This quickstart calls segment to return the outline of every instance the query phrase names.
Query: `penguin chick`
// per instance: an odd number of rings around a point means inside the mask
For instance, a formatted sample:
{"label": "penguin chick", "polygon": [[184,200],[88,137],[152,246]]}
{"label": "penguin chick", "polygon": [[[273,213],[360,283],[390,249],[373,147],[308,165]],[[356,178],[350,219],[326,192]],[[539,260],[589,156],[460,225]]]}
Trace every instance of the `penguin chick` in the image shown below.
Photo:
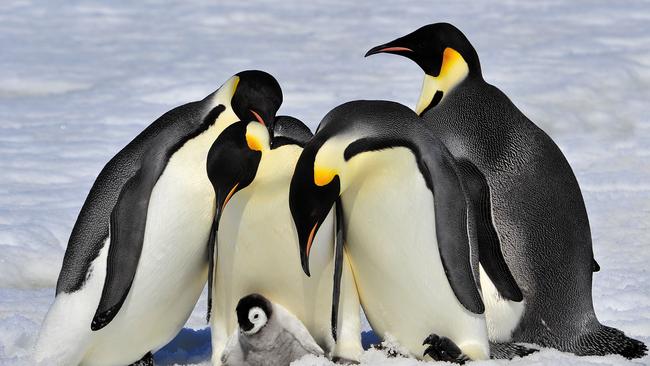
{"label": "penguin chick", "polygon": [[239,328],[230,338],[223,353],[221,360],[224,366],[286,366],[308,354],[320,356],[324,355],[323,351],[317,344],[302,323],[292,314],[279,304],[273,303],[260,294],[250,294],[239,300],[236,311]]}

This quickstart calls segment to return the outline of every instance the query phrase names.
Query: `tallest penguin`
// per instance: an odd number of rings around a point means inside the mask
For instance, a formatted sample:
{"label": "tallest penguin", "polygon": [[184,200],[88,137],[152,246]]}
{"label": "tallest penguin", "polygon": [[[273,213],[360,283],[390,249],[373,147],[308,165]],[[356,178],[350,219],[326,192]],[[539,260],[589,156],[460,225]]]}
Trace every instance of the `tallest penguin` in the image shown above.
{"label": "tallest penguin", "polygon": [[[642,357],[647,347],[641,342],[627,337],[619,330],[601,325],[595,315],[592,302],[592,272],[598,267],[593,258],[591,236],[586,210],[578,183],[566,159],[551,138],[526,117],[500,90],[484,81],[477,52],[459,29],[447,23],[438,23],[423,27],[391,42],[372,48],[366,55],[389,53],[406,57],[417,63],[426,74],[416,111],[443,142],[469,176],[474,177],[468,184],[481,187],[471,201],[471,207],[485,227],[494,224],[496,235],[479,228],[479,258],[481,265],[481,282],[491,340],[535,343],[582,355],[620,354],[628,358]],[[513,289],[497,270],[501,253],[519,288]]]}
{"label": "tallest penguin", "polygon": [[239,120],[262,124],[272,131],[276,113],[282,102],[282,92],[276,79],[262,71],[250,70],[238,73],[226,81],[219,89],[202,100],[177,107],[161,116],[118,153],[102,170],[90,191],[72,231],[58,280],[55,300],[45,319],[36,349],[35,359],[44,365],[90,365],[105,366],[126,365],[140,360],[139,365],[153,364],[151,352],[163,346],[175,336],[188,319],[205,284],[208,272],[208,241],[215,210],[215,194],[205,169],[209,149],[223,130]]}

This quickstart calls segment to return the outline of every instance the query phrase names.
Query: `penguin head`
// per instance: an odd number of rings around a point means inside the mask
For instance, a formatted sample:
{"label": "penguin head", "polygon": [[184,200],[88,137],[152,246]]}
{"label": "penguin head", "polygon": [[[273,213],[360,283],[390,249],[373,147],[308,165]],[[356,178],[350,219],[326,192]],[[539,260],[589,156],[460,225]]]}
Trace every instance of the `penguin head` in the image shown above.
{"label": "penguin head", "polygon": [[416,112],[420,115],[439,103],[445,95],[450,92],[453,88],[468,77],[482,77],[479,59],[476,51],[464,34],[456,27],[448,23],[436,23],[424,26],[411,33],[387,43],[372,48],[365,55],[366,57],[374,54],[383,53],[395,54],[409,58],[421,67],[425,74],[425,81],[423,87],[423,92],[416,108]]}
{"label": "penguin head", "polygon": [[316,134],[304,147],[295,167],[290,186],[289,203],[291,212],[298,235],[302,268],[309,277],[309,257],[316,234],[333,206],[342,194],[354,183],[372,173],[374,159],[357,159],[358,156],[369,156],[371,152],[401,146],[410,146],[407,130],[412,126],[424,127],[411,109],[397,103],[380,101],[358,101],[347,103],[335,108],[325,116]]}
{"label": "penguin head", "polygon": [[276,114],[282,103],[283,99],[282,91],[278,82],[273,76],[263,71],[255,70],[246,70],[235,75],[238,79],[231,101],[231,105],[234,112],[240,121],[256,121],[264,125],[272,136]]}
{"label": "penguin head", "polygon": [[303,147],[307,141],[309,141],[313,136],[311,130],[301,121],[295,117],[287,116],[277,116],[275,120],[273,136],[271,144],[271,148],[274,149],[282,146],[291,144]]}
{"label": "penguin head", "polygon": [[216,220],[218,225],[221,214],[228,202],[236,192],[250,185],[255,177],[263,152],[270,150],[270,138],[265,126],[257,122],[243,122],[239,121],[232,124],[221,133],[210,148],[207,158],[207,172],[214,189],[216,197]]}
{"label": "penguin head", "polygon": [[237,319],[239,327],[242,333],[250,336],[258,333],[268,322],[273,312],[273,307],[270,301],[263,296],[258,294],[251,294],[240,299],[236,308]]}

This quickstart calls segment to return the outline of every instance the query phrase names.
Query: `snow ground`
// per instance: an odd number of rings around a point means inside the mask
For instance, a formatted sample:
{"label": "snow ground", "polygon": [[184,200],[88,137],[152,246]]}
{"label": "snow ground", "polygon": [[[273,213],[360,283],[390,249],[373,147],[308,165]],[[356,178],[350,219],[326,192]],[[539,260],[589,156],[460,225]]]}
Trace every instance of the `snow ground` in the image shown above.
{"label": "snow ground", "polygon": [[[421,71],[409,61],[389,56],[362,57],[367,49],[432,22],[449,21],[463,29],[478,50],[486,79],[501,88],[528,116],[554,137],[571,163],[582,186],[592,226],[595,255],[603,270],[594,277],[594,301],[599,320],[650,343],[650,276],[646,265],[650,260],[650,106],[650,2],[567,1],[476,3],[470,1],[401,3],[397,1],[377,0],[365,4],[340,1],[185,1],[176,3],[113,1],[3,0],[0,4],[0,216],[0,365],[26,365],[42,319],[51,301],[67,238],[81,205],[97,173],[114,154],[155,118],[174,106],[204,97],[237,71],[259,67],[277,76],[286,95],[281,112],[299,117],[313,127],[334,106],[352,99],[391,99],[414,107],[421,81]],[[205,301],[200,301],[186,328],[174,342],[156,355],[160,364],[209,363],[209,333],[204,324]],[[564,365],[649,364],[649,357],[631,362],[618,357],[576,357],[550,349],[511,364]],[[417,365],[413,360],[388,360],[374,350],[364,354],[364,365]],[[324,365],[326,360],[301,360],[300,365]]]}

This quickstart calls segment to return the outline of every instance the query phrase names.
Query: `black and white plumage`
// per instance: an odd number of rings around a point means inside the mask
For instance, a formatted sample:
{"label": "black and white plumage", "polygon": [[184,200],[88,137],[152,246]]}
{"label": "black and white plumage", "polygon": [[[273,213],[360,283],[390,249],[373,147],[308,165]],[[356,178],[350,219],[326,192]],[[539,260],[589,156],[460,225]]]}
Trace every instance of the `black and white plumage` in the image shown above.
{"label": "black and white plumage", "polygon": [[69,365],[84,365],[131,364],[148,355],[171,340],[186,322],[205,284],[208,270],[208,238],[214,215],[214,192],[205,171],[208,150],[224,128],[243,118],[267,124],[270,129],[282,100],[281,90],[276,80],[266,72],[250,70],[241,72],[227,80],[219,89],[202,100],[174,108],[156,120],[116,155],[102,170],[90,191],[72,231],[57,284],[56,296],[43,324],[36,348],[35,359],[46,364]]}
{"label": "black and white plumage", "polygon": [[224,366],[287,366],[292,362],[310,354],[322,356],[324,353],[301,322],[292,314],[279,304],[273,303],[261,295],[257,294],[251,294],[241,299],[238,304],[236,310],[239,328],[231,337],[222,355],[221,360]]}
{"label": "black and white plumage", "polygon": [[334,238],[334,215],[330,214],[323,224],[323,230],[313,238],[316,248],[313,252],[312,276],[305,276],[299,262],[298,241],[293,225],[288,200],[290,180],[303,145],[312,135],[308,128],[300,121],[292,117],[279,116],[275,122],[272,136],[256,122],[237,122],[225,129],[208,153],[207,171],[215,191],[217,207],[212,237],[214,241],[211,282],[210,317],[213,364],[219,365],[221,355],[229,337],[238,326],[232,310],[240,299],[252,292],[261,293],[274,299],[296,316],[330,357],[351,360],[356,360],[361,352],[359,301],[349,260]]}
{"label": "black and white plumage", "polygon": [[[467,229],[465,190],[458,168],[452,156],[410,109],[397,103],[384,101],[353,101],[336,107],[324,117],[315,136],[305,146],[299,158],[291,181],[289,204],[299,238],[301,260],[305,272],[309,275],[311,254],[319,246],[313,240],[329,210],[340,198],[346,250],[349,257],[365,313],[374,330],[382,337],[390,338],[401,345],[412,356],[422,358],[424,353],[434,358],[453,354],[453,361],[461,362],[466,357],[476,360],[489,358],[490,354],[482,301],[476,285],[471,262],[471,253],[476,250]],[[439,349],[454,344],[464,353],[447,352],[457,348]],[[426,347],[423,342],[434,339],[443,340],[428,343]]]}
{"label": "black and white plumage", "polygon": [[641,357],[648,350],[643,343],[625,336],[620,330],[602,325],[597,319],[592,302],[592,273],[600,268],[593,258],[591,233],[586,209],[578,182],[566,158],[550,137],[522,113],[504,93],[484,80],[477,52],[462,32],[451,24],[439,23],[425,26],[407,35],[371,49],[366,55],[389,53],[409,58],[420,66],[426,75],[416,111],[460,163],[462,169],[475,177],[469,184],[476,187],[470,208],[479,223],[494,224],[496,233],[479,232],[479,254],[481,266],[481,282],[490,336],[492,340],[535,343],[582,355],[620,354],[629,358]]}

